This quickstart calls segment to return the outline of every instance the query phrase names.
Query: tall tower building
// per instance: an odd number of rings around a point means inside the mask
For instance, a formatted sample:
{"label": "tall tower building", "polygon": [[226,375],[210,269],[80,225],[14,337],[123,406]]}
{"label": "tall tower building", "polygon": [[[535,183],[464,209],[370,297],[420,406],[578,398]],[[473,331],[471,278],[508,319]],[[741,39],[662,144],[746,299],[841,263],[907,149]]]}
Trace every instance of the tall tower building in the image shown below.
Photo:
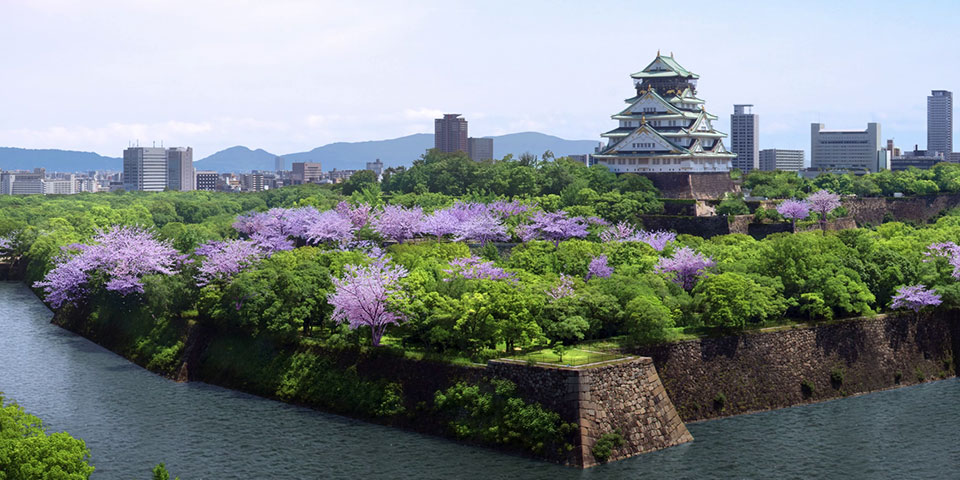
{"label": "tall tower building", "polygon": [[758,115],[752,113],[753,105],[747,104],[734,105],[734,112],[731,116],[731,131],[730,135],[731,141],[731,152],[738,155],[732,162],[733,167],[741,170],[744,174],[756,169],[760,168],[759,163],[758,135],[759,131],[758,124]]}
{"label": "tall tower building", "polygon": [[167,149],[167,189],[179,191],[191,191],[196,190],[195,178],[195,172],[193,164],[191,147],[184,148],[180,147]]}
{"label": "tall tower building", "polygon": [[634,96],[625,100],[628,106],[611,117],[618,122],[618,127],[601,135],[607,139],[607,145],[600,147],[592,158],[616,173],[636,172],[644,173],[682,172],[686,173],[729,172],[734,155],[724,148],[722,139],[727,135],[714,129],[712,122],[718,118],[704,110],[704,100],[696,97],[696,87],[699,76],[680,66],[673,57],[659,54],[641,71],[631,75],[636,91]]}
{"label": "tall tower building", "polygon": [[123,161],[123,189],[129,191],[150,191],[157,192],[162,191],[166,188],[167,178],[167,160],[166,149],[153,147],[131,147],[124,150]]}
{"label": "tall tower building", "polygon": [[276,172],[280,172],[284,170],[285,165],[285,161],[283,157],[279,156],[275,157],[275,170]]}
{"label": "tall tower building", "polygon": [[927,98],[927,152],[932,154],[943,153],[945,158],[949,157],[952,152],[952,119],[953,115],[952,100],[952,92],[944,90],[933,90]]}
{"label": "tall tower building", "polygon": [[439,119],[435,119],[435,149],[447,153],[461,151],[466,153],[469,149],[468,140],[468,122],[458,114],[444,114],[443,118]]}

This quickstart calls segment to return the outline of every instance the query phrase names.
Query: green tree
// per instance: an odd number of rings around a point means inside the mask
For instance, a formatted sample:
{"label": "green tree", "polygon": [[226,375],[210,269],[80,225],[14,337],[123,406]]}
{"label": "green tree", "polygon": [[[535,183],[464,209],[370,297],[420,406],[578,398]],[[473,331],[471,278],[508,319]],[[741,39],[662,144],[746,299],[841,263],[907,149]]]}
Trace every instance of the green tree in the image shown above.
{"label": "green tree", "polygon": [[48,434],[40,419],[27,413],[18,404],[4,403],[4,398],[0,394],[0,479],[9,480],[84,480],[89,478],[95,469],[89,463],[90,453],[83,441],[72,437],[66,433],[58,433]]}

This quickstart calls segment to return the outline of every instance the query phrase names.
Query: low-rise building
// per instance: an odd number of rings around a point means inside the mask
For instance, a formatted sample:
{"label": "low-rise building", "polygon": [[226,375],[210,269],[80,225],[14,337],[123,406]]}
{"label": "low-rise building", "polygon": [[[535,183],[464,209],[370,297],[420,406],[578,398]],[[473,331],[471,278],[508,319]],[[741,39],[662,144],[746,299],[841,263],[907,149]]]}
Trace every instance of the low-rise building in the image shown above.
{"label": "low-rise building", "polygon": [[764,149],[759,152],[759,170],[772,171],[776,170],[785,171],[800,171],[804,166],[804,159],[805,155],[803,150],[771,149]]}

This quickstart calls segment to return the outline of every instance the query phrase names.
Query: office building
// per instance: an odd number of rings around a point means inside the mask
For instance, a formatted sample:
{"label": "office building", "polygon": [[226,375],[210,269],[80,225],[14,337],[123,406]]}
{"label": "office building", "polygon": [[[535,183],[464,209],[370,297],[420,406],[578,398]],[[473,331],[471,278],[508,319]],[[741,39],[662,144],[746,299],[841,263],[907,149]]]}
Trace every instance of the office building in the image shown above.
{"label": "office building", "polygon": [[295,183],[319,183],[323,175],[323,174],[320,162],[294,162],[292,165],[292,178]]}
{"label": "office building", "polygon": [[606,146],[592,157],[598,162],[607,166],[614,173],[633,172],[643,173],[678,172],[693,173],[730,171],[734,154],[726,150],[721,139],[727,135],[716,130],[711,123],[718,118],[704,110],[704,101],[696,97],[696,87],[699,76],[680,66],[672,56],[659,55],[641,71],[631,75],[637,94],[626,100],[627,107],[611,117],[619,123],[618,127],[601,135],[609,141]]}
{"label": "office building", "polygon": [[757,114],[752,113],[753,105],[747,104],[734,105],[734,112],[730,118],[731,125],[730,138],[731,144],[730,151],[738,156],[732,160],[732,168],[738,168],[745,174],[760,167],[758,150],[759,119]]}
{"label": "office building", "polygon": [[250,192],[259,192],[264,191],[265,187],[264,176],[262,173],[255,172],[250,174],[245,174],[241,176],[241,187],[243,191]]}
{"label": "office building", "polygon": [[43,194],[58,194],[69,195],[77,193],[76,186],[76,182],[72,175],[69,176],[72,178],[62,179],[46,179],[42,180]]}
{"label": "office building", "polygon": [[805,155],[803,150],[769,149],[764,149],[759,152],[759,170],[772,171],[776,170],[785,171],[800,171],[804,166],[804,159]]}
{"label": "office building", "polygon": [[131,147],[124,150],[123,163],[123,175],[124,189],[130,191],[148,191],[157,192],[162,191],[166,188],[167,180],[167,166],[166,149],[154,147]]}
{"label": "office building", "polygon": [[375,175],[378,180],[381,179],[384,168],[383,162],[379,158],[372,162],[366,162],[366,170],[372,171]]}
{"label": "office building", "polygon": [[947,157],[944,156],[942,152],[933,152],[929,150],[920,150],[916,144],[913,151],[904,152],[900,155],[892,157],[891,162],[891,170],[896,171],[906,170],[912,167],[920,169],[928,169],[941,162],[947,161]]}
{"label": "office building", "polygon": [[811,127],[811,169],[825,171],[861,173],[874,172],[888,168],[888,152],[882,147],[880,125],[876,123],[867,123],[867,130],[826,130],[823,124],[813,123]]}
{"label": "office building", "polygon": [[944,90],[933,90],[927,98],[927,150],[930,154],[941,153],[948,157],[953,151],[952,146],[952,92]]}
{"label": "office building", "polygon": [[435,144],[434,148],[441,152],[450,153],[460,151],[466,153],[469,151],[468,138],[468,122],[458,114],[444,114],[442,119],[435,119]]}
{"label": "office building", "polygon": [[335,167],[332,171],[328,172],[326,176],[329,181],[333,183],[341,183],[349,178],[359,170],[354,170],[350,169],[346,170],[337,170]]}
{"label": "office building", "polygon": [[215,191],[217,186],[219,175],[214,171],[196,171],[196,190],[211,191]]}
{"label": "office building", "polygon": [[276,157],[275,158],[275,170],[276,172],[280,172],[284,170],[285,165],[285,161],[283,157],[278,156]]}
{"label": "office building", "polygon": [[167,188],[171,190],[180,191],[191,191],[196,190],[195,177],[192,155],[192,147],[185,148],[171,148],[167,149]]}
{"label": "office building", "polygon": [[493,138],[478,138],[470,137],[468,140],[468,155],[473,161],[493,160]]}
{"label": "office building", "polygon": [[44,173],[39,173],[24,171],[5,171],[0,174],[0,194],[7,195],[40,194],[44,194],[43,185]]}

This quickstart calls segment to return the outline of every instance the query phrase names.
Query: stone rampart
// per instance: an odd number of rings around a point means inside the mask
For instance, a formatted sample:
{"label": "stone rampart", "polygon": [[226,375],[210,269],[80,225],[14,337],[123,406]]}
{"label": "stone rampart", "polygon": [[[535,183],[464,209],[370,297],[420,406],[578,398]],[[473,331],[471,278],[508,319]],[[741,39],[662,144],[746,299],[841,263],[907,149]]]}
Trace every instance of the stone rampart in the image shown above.
{"label": "stone rampart", "polygon": [[664,172],[660,173],[641,173],[640,175],[646,176],[660,192],[663,198],[692,199],[716,199],[723,198],[726,193],[735,193],[740,191],[740,186],[730,178],[729,173],[723,172],[688,173],[676,172]]}
{"label": "stone rampart", "polygon": [[778,408],[896,387],[956,375],[954,352],[959,339],[955,314],[919,319],[912,315],[884,315],[816,326],[695,340],[638,349],[637,353],[652,356],[668,394],[684,422]]}
{"label": "stone rampart", "polygon": [[569,367],[563,368],[505,360],[489,361],[486,374],[514,381],[524,398],[539,402],[559,413],[567,422],[575,422],[579,427],[577,443],[568,461],[572,465],[587,467],[599,464],[593,453],[593,447],[604,434],[617,432],[621,435],[624,444],[613,449],[608,460],[617,460],[691,441],[692,437],[679,417],[658,376],[651,358],[640,357],[626,359],[577,368]]}

